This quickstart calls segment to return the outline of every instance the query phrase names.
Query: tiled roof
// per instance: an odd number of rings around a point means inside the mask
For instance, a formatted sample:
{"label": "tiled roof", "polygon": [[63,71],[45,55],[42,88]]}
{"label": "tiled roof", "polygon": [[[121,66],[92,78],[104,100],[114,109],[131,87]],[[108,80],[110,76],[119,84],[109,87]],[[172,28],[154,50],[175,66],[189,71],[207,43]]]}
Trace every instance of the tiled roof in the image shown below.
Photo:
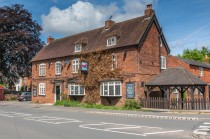
{"label": "tiled roof", "polygon": [[202,62],[196,61],[191,59],[187,59],[181,58],[180,59],[190,65],[201,67],[208,68],[210,68],[210,64]]}
{"label": "tiled roof", "polygon": [[169,68],[162,72],[147,83],[146,86],[168,86],[185,85],[206,85],[206,82],[203,81],[193,74],[182,67],[179,67],[175,68]]}
{"label": "tiled roof", "polygon": [[[54,40],[48,45],[43,47],[43,49],[30,61],[37,61],[55,58],[68,56],[73,55],[75,55],[74,48],[75,42],[79,42],[83,38],[87,39],[87,43],[84,47],[83,50],[88,51],[93,51],[97,48],[98,49],[108,49],[126,46],[137,45],[140,41],[147,29],[149,25],[151,20],[155,17],[154,13],[149,16],[144,16],[117,23],[114,24],[110,29],[106,30],[103,27],[88,31],[77,34],[63,38]],[[107,37],[111,35],[109,34],[115,34],[119,35],[118,37],[117,44],[113,46],[106,46],[107,44]]]}

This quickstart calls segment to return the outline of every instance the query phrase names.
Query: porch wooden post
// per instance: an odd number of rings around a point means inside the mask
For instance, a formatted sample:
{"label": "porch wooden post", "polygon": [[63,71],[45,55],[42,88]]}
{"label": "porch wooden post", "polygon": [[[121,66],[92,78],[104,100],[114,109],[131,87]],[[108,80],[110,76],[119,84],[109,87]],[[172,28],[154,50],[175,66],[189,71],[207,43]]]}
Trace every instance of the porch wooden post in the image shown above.
{"label": "porch wooden post", "polygon": [[198,101],[199,111],[201,109],[201,105],[200,96],[201,91],[198,89]]}
{"label": "porch wooden post", "polygon": [[203,98],[204,108],[206,111],[206,97],[205,90],[205,86],[203,86],[202,88],[203,94]]}
{"label": "porch wooden post", "polygon": [[169,89],[168,87],[166,91],[167,97],[167,106],[168,104],[167,108],[170,109],[170,94]]}
{"label": "porch wooden post", "polygon": [[151,89],[149,88],[147,88],[147,96],[146,100],[147,104],[146,103],[148,109],[149,107],[150,109],[150,100],[149,95],[151,91]]}
{"label": "porch wooden post", "polygon": [[185,88],[181,87],[181,109],[183,109],[184,105],[183,106],[184,98],[184,89]]}
{"label": "porch wooden post", "polygon": [[190,92],[191,94],[191,109],[195,110],[194,109],[194,89],[195,91],[194,87],[192,87]]}

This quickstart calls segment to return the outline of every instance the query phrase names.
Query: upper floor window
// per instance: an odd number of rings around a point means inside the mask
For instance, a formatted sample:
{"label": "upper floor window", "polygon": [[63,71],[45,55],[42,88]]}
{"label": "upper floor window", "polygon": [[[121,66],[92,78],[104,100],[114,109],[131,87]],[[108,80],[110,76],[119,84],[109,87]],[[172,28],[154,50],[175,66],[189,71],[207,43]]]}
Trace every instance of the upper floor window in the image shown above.
{"label": "upper floor window", "polygon": [[80,52],[82,49],[82,45],[80,44],[76,44],[75,47],[75,52]]}
{"label": "upper floor window", "polygon": [[56,62],[55,65],[55,73],[56,75],[60,75],[61,73],[61,71],[62,65],[60,61],[58,62]]}
{"label": "upper floor window", "polygon": [[201,67],[199,67],[199,76],[202,77],[203,75],[203,68]]}
{"label": "upper floor window", "polygon": [[46,93],[46,88],[45,83],[39,83],[39,95],[45,95]]}
{"label": "upper floor window", "polygon": [[117,42],[116,36],[113,36],[107,39],[107,46],[111,46],[116,45],[116,40]]}
{"label": "upper floor window", "polygon": [[166,69],[166,58],[163,56],[161,56],[161,69]]}
{"label": "upper floor window", "polygon": [[73,63],[72,66],[72,72],[74,73],[78,73],[79,67],[79,59],[74,59],[72,63]]}
{"label": "upper floor window", "polygon": [[46,64],[43,63],[39,65],[39,76],[45,76],[46,74]]}
{"label": "upper floor window", "polygon": [[70,84],[69,84],[68,88],[69,86],[69,95],[85,95],[85,91],[84,86],[77,84],[72,83]]}
{"label": "upper floor window", "polygon": [[111,69],[113,70],[117,68],[117,55],[116,54],[112,54],[112,62]]}
{"label": "upper floor window", "polygon": [[120,81],[111,81],[107,82],[101,82],[100,85],[100,92],[101,96],[122,96],[122,85]]}
{"label": "upper floor window", "polygon": [[160,47],[164,46],[163,45],[162,39],[160,37]]}

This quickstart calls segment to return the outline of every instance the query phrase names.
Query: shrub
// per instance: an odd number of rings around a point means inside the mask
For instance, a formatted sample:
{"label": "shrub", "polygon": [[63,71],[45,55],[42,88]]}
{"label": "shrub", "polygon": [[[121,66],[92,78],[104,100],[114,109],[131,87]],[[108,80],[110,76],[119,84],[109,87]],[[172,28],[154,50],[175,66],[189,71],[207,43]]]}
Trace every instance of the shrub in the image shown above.
{"label": "shrub", "polygon": [[126,109],[131,110],[136,109],[140,109],[141,107],[141,102],[138,100],[132,99],[128,99],[127,98],[126,103],[124,107]]}
{"label": "shrub", "polygon": [[78,101],[74,101],[66,100],[65,102],[65,99],[63,105],[67,107],[75,107],[79,106],[79,102]]}

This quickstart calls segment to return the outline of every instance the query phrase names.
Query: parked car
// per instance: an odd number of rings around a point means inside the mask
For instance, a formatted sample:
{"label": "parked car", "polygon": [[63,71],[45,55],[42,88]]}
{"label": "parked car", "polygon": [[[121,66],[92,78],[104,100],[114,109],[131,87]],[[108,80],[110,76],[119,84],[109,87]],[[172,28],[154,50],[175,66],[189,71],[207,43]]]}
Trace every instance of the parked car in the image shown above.
{"label": "parked car", "polygon": [[32,92],[23,92],[18,96],[18,100],[21,101],[31,101],[31,96],[32,98],[31,93]]}

